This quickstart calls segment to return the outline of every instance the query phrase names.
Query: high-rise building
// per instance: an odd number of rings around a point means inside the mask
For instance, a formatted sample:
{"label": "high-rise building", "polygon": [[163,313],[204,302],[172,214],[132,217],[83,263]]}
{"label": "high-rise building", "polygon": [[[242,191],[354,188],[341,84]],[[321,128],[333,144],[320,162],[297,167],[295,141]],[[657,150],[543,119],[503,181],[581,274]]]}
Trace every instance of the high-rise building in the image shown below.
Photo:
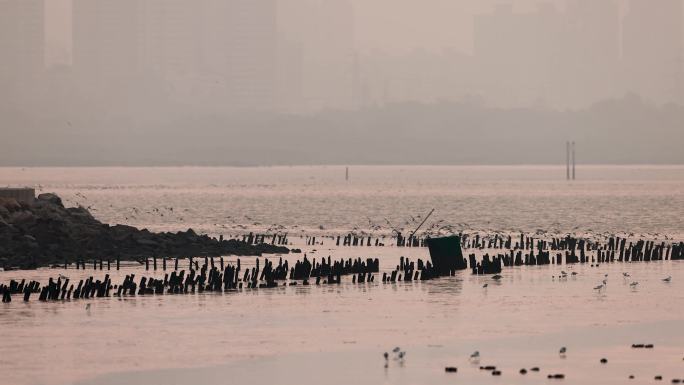
{"label": "high-rise building", "polygon": [[268,110],[273,108],[275,96],[276,26],[276,5],[274,0],[73,0],[73,33],[74,37],[73,66],[75,72],[89,80],[88,86],[94,84],[106,89],[133,82],[132,87],[145,87],[138,80],[163,82],[166,96],[185,102],[212,103],[226,110]]}
{"label": "high-rise building", "polygon": [[280,99],[287,109],[295,111],[314,111],[322,109],[343,109],[356,106],[357,100],[355,90],[358,85],[357,61],[355,45],[354,10],[349,0],[280,0],[278,12],[279,36],[279,54],[278,58]]}
{"label": "high-rise building", "polygon": [[590,104],[598,100],[614,97],[624,94],[624,89],[620,87],[619,65],[620,51],[620,7],[614,0],[568,0],[564,18],[565,32],[565,37],[561,43],[563,55],[562,60],[563,71],[561,75],[558,90],[561,94],[559,100],[561,105],[583,105]]}
{"label": "high-rise building", "polygon": [[682,101],[682,52],[683,48],[682,27],[682,0],[660,0],[656,2],[647,0],[629,0],[629,8],[623,22],[623,65],[625,69],[625,82],[630,86],[630,90],[658,102]]}
{"label": "high-rise building", "polygon": [[209,0],[208,3],[214,5],[206,8],[215,17],[207,19],[208,28],[207,33],[218,36],[213,46],[209,47],[205,57],[217,59],[209,60],[210,64],[222,66],[221,72],[225,74],[226,108],[241,110],[272,110],[275,104],[276,82],[277,23],[276,0],[230,0],[217,4],[217,0]]}
{"label": "high-rise building", "polygon": [[621,93],[618,89],[619,39],[619,7],[613,0],[567,0],[565,9],[559,9],[552,3],[539,3],[536,10],[531,12],[514,12],[511,5],[501,5],[493,12],[476,17],[474,35],[475,60],[480,68],[478,76],[481,89],[486,98],[500,105],[529,105],[539,102],[559,106],[585,106],[599,99],[611,97]]}
{"label": "high-rise building", "polygon": [[487,98],[500,105],[528,105],[541,98],[551,98],[561,58],[563,29],[561,13],[550,3],[541,3],[535,11],[523,13],[514,12],[511,5],[499,5],[492,13],[476,16],[474,27],[474,54],[480,68],[479,72],[480,88]]}
{"label": "high-rise building", "polygon": [[73,0],[72,4],[73,42],[73,72],[90,87],[113,87],[119,85],[122,80],[129,79],[137,76],[143,68],[144,46],[144,36],[143,1],[137,0]]}
{"label": "high-rise building", "polygon": [[32,90],[36,78],[42,74],[44,67],[45,38],[44,33],[44,0],[0,0],[0,53],[2,57],[0,61],[0,87],[4,89],[3,93],[11,98],[17,96],[25,90]]}
{"label": "high-rise building", "polygon": [[203,46],[202,41],[202,29],[204,25],[202,18],[203,2],[186,0],[143,0],[143,18],[144,52],[143,62],[145,66],[155,71],[165,79],[171,80],[181,77],[194,77],[199,69],[202,59]]}

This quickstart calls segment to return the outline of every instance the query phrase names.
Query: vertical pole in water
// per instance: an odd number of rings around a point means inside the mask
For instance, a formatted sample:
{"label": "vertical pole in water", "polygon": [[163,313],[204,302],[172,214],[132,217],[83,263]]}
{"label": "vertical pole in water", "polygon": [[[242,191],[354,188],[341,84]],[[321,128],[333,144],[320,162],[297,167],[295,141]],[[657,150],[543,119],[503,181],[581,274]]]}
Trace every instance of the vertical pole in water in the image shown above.
{"label": "vertical pole in water", "polygon": [[572,180],[575,180],[575,163],[576,165],[575,158],[575,143],[573,140],[572,145]]}
{"label": "vertical pole in water", "polygon": [[348,181],[349,179],[349,167],[346,167],[346,169],[345,180]]}
{"label": "vertical pole in water", "polygon": [[570,180],[570,143],[568,140],[566,143],[566,180]]}

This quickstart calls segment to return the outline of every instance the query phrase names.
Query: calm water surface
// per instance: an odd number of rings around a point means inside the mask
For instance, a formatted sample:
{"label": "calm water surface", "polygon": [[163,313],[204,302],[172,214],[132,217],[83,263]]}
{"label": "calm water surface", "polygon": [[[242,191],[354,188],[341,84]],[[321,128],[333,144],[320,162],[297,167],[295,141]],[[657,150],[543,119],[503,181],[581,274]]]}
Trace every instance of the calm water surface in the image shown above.
{"label": "calm water surface", "polygon": [[[667,261],[648,263],[505,268],[501,282],[460,272],[457,276],[425,282],[352,284],[349,276],[340,286],[295,286],[218,294],[143,296],[44,303],[33,300],[27,304],[17,298],[10,304],[0,304],[0,321],[4,331],[0,348],[0,384],[157,384],[296,383],[425,384],[429,383],[546,384],[548,373],[564,373],[568,384],[625,383],[630,373],[637,377],[629,383],[652,383],[654,375],[662,375],[665,382],[684,376],[684,263]],[[581,180],[568,184],[562,167],[351,167],[351,182],[344,182],[344,167],[122,169],[0,169],[0,182],[15,185],[40,184],[43,190],[58,192],[68,204],[90,205],[97,218],[109,223],[126,223],[158,230],[179,230],[191,227],[214,235],[275,228],[292,233],[330,233],[348,231],[388,234],[391,226],[412,228],[416,216],[436,207],[436,214],[427,224],[437,231],[480,230],[596,234],[626,232],[655,239],[684,238],[684,167],[652,167],[580,167]],[[311,257],[380,257],[382,271],[392,269],[401,255],[426,259],[426,250],[389,248],[335,248],[330,241],[308,248],[295,236],[291,239]],[[99,279],[105,272],[46,270],[0,272],[0,283],[19,278],[44,280],[61,272],[73,280],[92,275]],[[482,365],[497,365],[504,373],[499,379],[481,371],[467,359],[474,350],[480,350]],[[119,272],[110,272],[117,284],[125,274],[164,276],[128,264]],[[407,354],[404,363],[390,359],[387,369],[381,353],[399,345]],[[541,366],[540,374],[518,375],[520,367]],[[563,270],[579,273],[563,282],[553,278]],[[631,343],[655,343],[656,349],[630,349]],[[592,289],[608,274],[607,289],[598,293]],[[455,376],[443,373],[447,364],[460,368]],[[558,356],[560,345],[569,348],[565,359]],[[243,257],[242,264],[249,267],[254,260]],[[635,290],[628,285],[633,280],[640,281]],[[607,366],[599,363],[601,357],[609,358]]]}

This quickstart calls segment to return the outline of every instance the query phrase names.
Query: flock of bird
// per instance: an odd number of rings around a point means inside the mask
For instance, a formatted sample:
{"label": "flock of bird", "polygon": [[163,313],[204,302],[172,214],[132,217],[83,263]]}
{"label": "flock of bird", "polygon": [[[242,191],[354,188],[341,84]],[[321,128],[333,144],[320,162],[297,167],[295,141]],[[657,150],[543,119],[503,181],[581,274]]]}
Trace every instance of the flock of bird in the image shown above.
{"label": "flock of bird", "polygon": [[[608,281],[608,274],[605,274],[603,279],[600,284],[592,288],[597,291],[600,291],[607,287]],[[569,276],[575,276],[579,274],[573,271],[569,275],[566,271],[561,271],[561,275],[558,276],[558,280],[565,279]],[[503,278],[501,275],[497,274],[490,277],[497,282]],[[635,288],[639,285],[639,281],[633,281],[629,284],[630,288]],[[663,282],[667,283],[671,282],[672,278],[671,276],[666,276],[668,277],[662,279]],[[622,273],[624,280],[631,277],[630,273],[624,272]],[[485,282],[482,286],[482,288],[488,288],[489,284]],[[552,276],[552,280],[556,278],[555,276]]]}
{"label": "flock of bird", "polygon": [[[392,350],[394,360],[399,362],[400,366],[403,366],[405,356],[406,352],[401,350],[398,346]],[[501,376],[503,371],[497,370],[497,366],[489,365],[487,366],[479,366],[480,370],[489,372],[494,376]],[[468,362],[472,365],[479,365],[481,356],[479,351],[475,351],[468,357]],[[558,373],[551,373],[547,375],[547,379],[564,379],[566,374]],[[640,348],[653,349],[655,344],[632,344],[630,348]],[[569,350],[563,345],[558,352],[560,358],[565,359]],[[445,366],[445,373],[458,373],[458,368],[453,366]],[[390,361],[390,352],[384,352],[383,355],[385,362],[384,367],[387,368]],[[684,379],[675,378],[671,380],[673,384],[684,383]],[[608,359],[604,357],[599,360],[601,365],[608,365]],[[540,372],[540,369],[537,365],[529,369],[530,372]],[[523,368],[519,370],[519,374],[524,375],[528,374],[528,369]],[[663,379],[663,375],[656,375],[653,380],[660,381]],[[627,377],[630,379],[635,379],[635,375],[631,374]]]}
{"label": "flock of bird", "polygon": [[[605,288],[607,287],[608,282],[607,277],[608,279],[608,274],[604,274],[604,278],[600,284],[594,287],[594,290],[599,291],[599,292]],[[631,281],[633,282],[629,283],[630,288],[635,288],[639,285],[639,281]],[[662,279],[660,280],[666,283],[667,283],[671,282],[672,278],[671,276],[666,276],[668,277]],[[631,278],[631,274],[624,272],[622,274],[624,279],[626,279]]]}

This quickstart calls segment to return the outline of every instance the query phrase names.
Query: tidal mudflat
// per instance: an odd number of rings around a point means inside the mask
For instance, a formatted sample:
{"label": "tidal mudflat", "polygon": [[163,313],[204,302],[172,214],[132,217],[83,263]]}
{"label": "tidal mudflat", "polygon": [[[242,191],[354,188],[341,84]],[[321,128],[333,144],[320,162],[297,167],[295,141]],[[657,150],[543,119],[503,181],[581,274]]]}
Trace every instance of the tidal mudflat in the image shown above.
{"label": "tidal mudflat", "polygon": [[[499,280],[465,270],[439,280],[382,282],[378,277],[395,269],[401,258],[430,260],[426,247],[395,247],[390,228],[410,229],[419,216],[436,206],[436,216],[426,224],[437,232],[504,233],[523,231],[540,239],[555,234],[601,239],[610,234],[670,243],[681,241],[684,194],[684,169],[675,167],[599,168],[586,171],[588,180],[575,184],[552,180],[553,168],[352,168],[352,185],[347,185],[337,168],[267,169],[137,169],[126,175],[117,170],[72,169],[53,174],[47,169],[0,169],[0,174],[12,184],[44,176],[44,187],[75,203],[90,202],[95,218],[106,223],[123,223],[165,231],[191,227],[213,236],[272,231],[288,232],[293,247],[303,253],[282,255],[291,265],[306,252],[308,258],[377,258],[380,265],[375,281],[359,283],[346,275],[338,285],[302,285],[178,295],[141,295],[62,301],[15,300],[0,306],[0,319],[5,331],[0,349],[3,384],[38,384],[263,383],[268,382],[402,384],[453,383],[653,383],[684,379],[684,266],[681,261],[586,263],[504,267]],[[75,280],[108,275],[118,284],[129,274],[163,279],[165,271],[125,262],[119,271],[47,269],[0,272],[0,284],[17,278],[45,282],[59,273]],[[328,235],[352,232],[386,239],[386,246],[338,246]],[[255,266],[254,257],[240,257],[244,269]],[[174,214],[159,215],[163,207],[173,207]],[[299,234],[319,237],[313,245]],[[500,375],[479,367],[495,366]],[[236,263],[237,257],[226,256],[225,263]],[[650,348],[633,348],[632,344],[654,345]],[[446,366],[458,368],[455,373],[445,371]],[[547,378],[562,373],[563,379]]]}

